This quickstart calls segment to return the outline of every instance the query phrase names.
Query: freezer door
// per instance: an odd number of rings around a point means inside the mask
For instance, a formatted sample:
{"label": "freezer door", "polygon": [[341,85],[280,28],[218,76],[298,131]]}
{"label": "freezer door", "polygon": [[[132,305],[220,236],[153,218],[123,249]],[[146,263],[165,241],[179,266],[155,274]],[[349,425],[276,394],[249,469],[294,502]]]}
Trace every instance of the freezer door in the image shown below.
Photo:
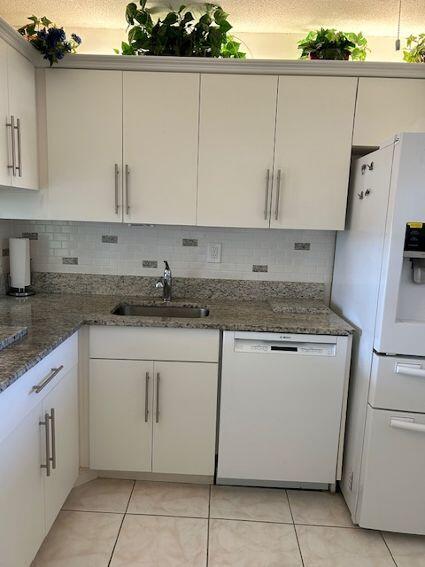
{"label": "freezer door", "polygon": [[365,441],[362,464],[360,498],[355,521],[362,527],[373,529],[420,534],[425,534],[425,484],[424,480],[425,462],[425,415],[374,409],[368,406]]}
{"label": "freezer door", "polygon": [[373,358],[371,377],[369,393],[369,403],[372,407],[376,408],[425,413],[425,358],[384,356],[374,353]]}

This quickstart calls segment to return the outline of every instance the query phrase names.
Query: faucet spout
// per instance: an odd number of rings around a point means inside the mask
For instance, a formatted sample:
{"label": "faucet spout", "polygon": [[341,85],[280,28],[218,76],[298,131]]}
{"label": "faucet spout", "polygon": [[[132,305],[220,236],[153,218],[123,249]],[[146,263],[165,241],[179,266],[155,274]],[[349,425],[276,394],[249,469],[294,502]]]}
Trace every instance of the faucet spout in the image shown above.
{"label": "faucet spout", "polygon": [[168,261],[164,260],[165,267],[163,275],[157,282],[155,287],[162,289],[163,293],[163,300],[166,302],[170,302],[172,299],[172,273]]}

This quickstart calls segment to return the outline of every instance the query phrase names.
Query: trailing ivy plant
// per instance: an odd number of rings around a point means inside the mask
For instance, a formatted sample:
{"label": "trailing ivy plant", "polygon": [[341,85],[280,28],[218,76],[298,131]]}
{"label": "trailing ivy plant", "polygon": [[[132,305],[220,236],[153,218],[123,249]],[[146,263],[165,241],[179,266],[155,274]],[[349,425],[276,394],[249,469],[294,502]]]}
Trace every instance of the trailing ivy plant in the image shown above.
{"label": "trailing ivy plant", "polygon": [[342,32],[335,29],[329,29],[321,28],[321,29],[309,32],[305,38],[298,43],[298,47],[302,52],[300,58],[320,59],[329,60],[347,60],[351,57],[352,60],[365,60],[367,53],[367,40],[362,33]]}
{"label": "trailing ivy plant", "polygon": [[126,19],[129,27],[128,32],[128,42],[123,42],[121,47],[122,55],[149,55],[164,56],[245,58],[245,53],[240,51],[240,44],[229,33],[232,27],[228,20],[228,15],[220,6],[213,4],[205,4],[201,16],[196,19],[192,12],[184,4],[177,10],[171,10],[165,16],[154,21],[153,16],[153,9],[146,8],[147,0],[140,0],[140,8],[133,2],[128,4],[126,10]]}
{"label": "trailing ivy plant", "polygon": [[48,60],[51,66],[60,60],[68,53],[75,53],[77,48],[81,43],[81,38],[75,34],[71,34],[71,39],[67,39],[66,34],[63,27],[58,27],[50,20],[46,17],[39,18],[35,16],[32,16],[27,19],[31,22],[18,29],[18,32],[42,54],[44,59]]}
{"label": "trailing ivy plant", "polygon": [[425,63],[425,32],[417,36],[411,35],[406,39],[406,48],[403,52],[403,57],[404,61],[411,63]]}

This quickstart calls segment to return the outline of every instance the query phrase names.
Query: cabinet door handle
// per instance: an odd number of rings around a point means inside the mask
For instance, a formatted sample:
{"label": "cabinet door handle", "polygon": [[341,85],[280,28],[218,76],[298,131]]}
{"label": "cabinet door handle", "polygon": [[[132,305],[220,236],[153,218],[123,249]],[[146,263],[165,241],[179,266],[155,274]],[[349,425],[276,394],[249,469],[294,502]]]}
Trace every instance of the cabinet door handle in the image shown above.
{"label": "cabinet door handle", "polygon": [[64,367],[62,364],[61,366],[60,366],[56,368],[52,368],[48,375],[40,382],[36,385],[33,386],[31,391],[37,393],[37,394],[41,392],[48,384]]}
{"label": "cabinet door handle", "polygon": [[15,171],[19,172],[19,177],[22,177],[22,161],[21,140],[21,123],[19,118],[17,118],[17,120],[15,128],[17,132],[17,146],[18,160],[18,164],[15,168]]}
{"label": "cabinet door handle", "polygon": [[118,216],[119,210],[119,168],[118,164],[115,164],[114,174],[115,184],[115,214],[117,214]]}
{"label": "cabinet door handle", "polygon": [[56,469],[56,432],[55,409],[51,408],[50,416],[51,426],[51,453],[50,460],[52,464],[52,469]]}
{"label": "cabinet door handle", "polygon": [[156,423],[159,423],[160,407],[159,401],[160,385],[160,374],[158,371],[156,378]]}
{"label": "cabinet door handle", "polygon": [[277,176],[277,188],[276,199],[275,214],[275,218],[276,222],[279,218],[280,206],[280,201],[281,181],[281,169],[278,169]]}
{"label": "cabinet door handle", "polygon": [[412,421],[405,421],[401,419],[391,418],[390,421],[390,427],[404,430],[425,433],[425,424],[416,423]]}
{"label": "cabinet door handle", "polygon": [[12,170],[13,177],[14,175],[15,177],[16,159],[15,137],[14,131],[15,133],[15,119],[13,115],[11,115],[10,122],[6,122],[6,128],[10,128],[11,136],[11,144],[12,164],[8,164],[7,168]]}
{"label": "cabinet door handle", "polygon": [[265,198],[264,219],[267,220],[268,218],[268,214],[269,190],[270,173],[270,169],[267,169],[266,175],[266,179]]}
{"label": "cabinet door handle", "polygon": [[149,404],[148,400],[149,394],[149,381],[150,379],[149,372],[146,372],[145,379],[145,420],[146,424],[148,422],[149,414]]}
{"label": "cabinet door handle", "polygon": [[128,164],[126,164],[125,167],[125,177],[126,197],[126,214],[129,215],[130,211],[130,205],[129,186],[129,178],[130,170]]}
{"label": "cabinet door handle", "polygon": [[45,446],[46,460],[46,464],[41,464],[40,467],[42,469],[46,469],[46,475],[48,478],[51,474],[51,467],[50,444],[50,417],[48,413],[45,413],[44,421],[39,421],[39,425],[45,427]]}

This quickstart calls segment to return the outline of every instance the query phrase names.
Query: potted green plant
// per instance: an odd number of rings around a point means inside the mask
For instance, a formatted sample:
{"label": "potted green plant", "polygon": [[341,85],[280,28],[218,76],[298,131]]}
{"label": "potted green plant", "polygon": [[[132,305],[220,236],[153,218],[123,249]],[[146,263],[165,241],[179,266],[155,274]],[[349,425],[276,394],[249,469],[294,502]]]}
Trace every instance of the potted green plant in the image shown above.
{"label": "potted green plant", "polygon": [[362,61],[366,59],[367,49],[367,40],[362,33],[343,32],[333,29],[319,28],[321,29],[309,32],[305,38],[298,43],[298,47],[302,52],[300,58],[320,59],[325,60],[347,60],[349,59]]}
{"label": "potted green plant", "polygon": [[425,63],[425,32],[417,36],[411,35],[406,39],[406,48],[403,52],[403,57],[404,61],[411,63]]}
{"label": "potted green plant", "polygon": [[147,0],[140,0],[140,8],[133,2],[127,5],[126,12],[126,19],[129,27],[128,32],[128,42],[123,42],[121,48],[122,55],[148,55],[165,56],[245,58],[245,53],[240,51],[240,44],[228,33],[232,27],[228,20],[228,16],[219,5],[211,4],[205,4],[201,9],[201,15],[197,18],[184,4],[177,10],[171,10],[162,17],[158,17],[154,22],[153,13],[158,10],[146,8]]}

